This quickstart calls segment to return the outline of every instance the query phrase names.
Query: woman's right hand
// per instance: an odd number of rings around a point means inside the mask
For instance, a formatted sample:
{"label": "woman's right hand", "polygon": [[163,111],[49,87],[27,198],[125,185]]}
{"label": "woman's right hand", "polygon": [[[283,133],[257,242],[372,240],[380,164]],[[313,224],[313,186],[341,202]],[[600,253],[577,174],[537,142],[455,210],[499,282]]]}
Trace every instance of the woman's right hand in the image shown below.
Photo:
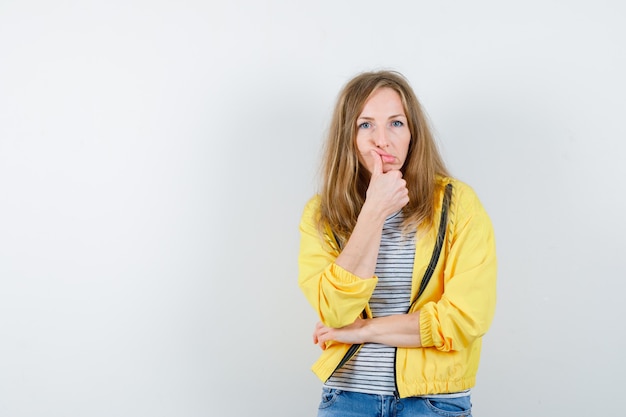
{"label": "woman's right hand", "polygon": [[409,201],[408,190],[406,186],[406,181],[402,178],[402,174],[400,170],[391,170],[387,172],[383,172],[383,164],[382,157],[372,149],[371,153],[374,162],[369,185],[366,194],[366,200],[363,208],[376,211],[385,218],[395,213],[404,207]]}
{"label": "woman's right hand", "polygon": [[409,202],[408,191],[405,181],[402,177],[402,173],[398,170],[391,170],[383,173],[383,162],[380,155],[372,150],[372,156],[374,157],[373,168],[369,185],[366,194],[366,200],[360,212],[355,226],[351,235],[341,253],[335,260],[336,264],[347,271],[361,278],[366,279],[374,277],[383,226],[386,218],[398,211]]}

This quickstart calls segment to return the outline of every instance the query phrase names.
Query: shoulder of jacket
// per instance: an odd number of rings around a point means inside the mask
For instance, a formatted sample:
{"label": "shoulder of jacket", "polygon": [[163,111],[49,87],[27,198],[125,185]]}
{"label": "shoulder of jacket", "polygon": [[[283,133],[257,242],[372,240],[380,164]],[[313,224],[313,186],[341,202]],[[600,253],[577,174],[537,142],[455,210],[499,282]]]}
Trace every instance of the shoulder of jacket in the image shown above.
{"label": "shoulder of jacket", "polygon": [[453,189],[460,190],[472,190],[471,186],[470,186],[466,183],[456,178],[450,177],[437,177],[437,182],[443,187],[444,187],[449,184],[452,184],[453,188]]}
{"label": "shoulder of jacket", "polygon": [[483,212],[484,208],[478,196],[472,187],[463,181],[453,178],[446,177],[440,179],[443,183],[442,185],[452,184],[453,188],[451,202],[451,211],[454,216],[471,216],[477,213]]}
{"label": "shoulder of jacket", "polygon": [[439,177],[438,180],[444,189],[446,185],[451,184],[453,188],[453,200],[456,196],[456,198],[462,201],[471,201],[477,199],[477,196],[474,190],[471,186],[464,182],[455,178],[449,177]]}
{"label": "shoulder of jacket", "polygon": [[317,228],[317,224],[320,218],[321,197],[316,194],[309,199],[305,205],[302,212],[300,224],[301,227],[305,227],[304,226]]}
{"label": "shoulder of jacket", "polygon": [[319,207],[321,203],[321,197],[319,194],[315,194],[308,200],[305,206],[305,208],[319,208]]}
{"label": "shoulder of jacket", "polygon": [[305,205],[303,211],[303,217],[315,217],[319,216],[320,209],[321,205],[321,197],[318,193],[309,199]]}

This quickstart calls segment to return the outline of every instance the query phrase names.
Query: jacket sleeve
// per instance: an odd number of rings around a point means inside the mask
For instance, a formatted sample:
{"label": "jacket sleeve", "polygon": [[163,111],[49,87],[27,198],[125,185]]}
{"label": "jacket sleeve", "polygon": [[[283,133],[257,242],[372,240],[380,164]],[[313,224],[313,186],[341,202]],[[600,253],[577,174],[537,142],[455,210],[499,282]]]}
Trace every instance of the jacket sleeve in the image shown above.
{"label": "jacket sleeve", "polygon": [[301,241],[298,261],[299,269],[298,283],[309,302],[317,312],[320,319],[326,326],[337,328],[352,324],[362,311],[366,308],[377,282],[377,277],[362,280],[334,263],[340,251],[331,232],[320,233],[317,226],[319,215],[320,199],[316,196],[306,204],[300,224]]}
{"label": "jacket sleeve", "polygon": [[420,310],[420,332],[423,347],[433,347],[441,351],[463,350],[485,334],[491,323],[495,312],[496,296],[496,279],[497,267],[494,232],[490,219],[473,190],[466,185],[456,182],[452,202],[448,226],[448,243],[449,249],[445,262],[443,273],[443,293],[438,301],[426,303]]}

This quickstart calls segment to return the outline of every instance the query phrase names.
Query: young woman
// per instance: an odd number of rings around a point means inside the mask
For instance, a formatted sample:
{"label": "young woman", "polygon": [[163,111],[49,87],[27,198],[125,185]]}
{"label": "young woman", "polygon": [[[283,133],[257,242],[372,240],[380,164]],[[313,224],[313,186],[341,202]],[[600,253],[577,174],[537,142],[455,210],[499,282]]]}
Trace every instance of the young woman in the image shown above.
{"label": "young woman", "polygon": [[494,314],[496,293],[496,259],[493,229],[488,216],[472,189],[449,175],[439,153],[418,100],[406,79],[397,72],[381,71],[360,74],[346,84],[338,99],[331,123],[324,155],[321,191],[306,204],[300,226],[299,285],[321,320],[314,329],[313,341],[321,347],[323,353],[312,369],[324,383],[318,416],[471,416],[470,388],[474,386],[483,336],[491,323]]}

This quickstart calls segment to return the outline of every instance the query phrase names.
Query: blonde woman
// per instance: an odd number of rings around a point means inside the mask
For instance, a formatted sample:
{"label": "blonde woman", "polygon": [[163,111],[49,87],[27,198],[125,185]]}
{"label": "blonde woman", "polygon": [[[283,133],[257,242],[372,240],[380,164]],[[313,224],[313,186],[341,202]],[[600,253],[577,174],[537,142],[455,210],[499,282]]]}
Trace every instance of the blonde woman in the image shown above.
{"label": "blonde woman", "polygon": [[472,188],[450,176],[439,153],[421,106],[407,80],[397,72],[382,71],[359,74],[347,83],[338,97],[325,147],[321,191],[306,204],[300,226],[299,285],[321,320],[314,329],[313,340],[323,351],[312,369],[324,384],[317,416],[471,416],[471,388],[475,385],[482,339],[493,318],[496,298],[496,258],[494,236],[490,220]]}

